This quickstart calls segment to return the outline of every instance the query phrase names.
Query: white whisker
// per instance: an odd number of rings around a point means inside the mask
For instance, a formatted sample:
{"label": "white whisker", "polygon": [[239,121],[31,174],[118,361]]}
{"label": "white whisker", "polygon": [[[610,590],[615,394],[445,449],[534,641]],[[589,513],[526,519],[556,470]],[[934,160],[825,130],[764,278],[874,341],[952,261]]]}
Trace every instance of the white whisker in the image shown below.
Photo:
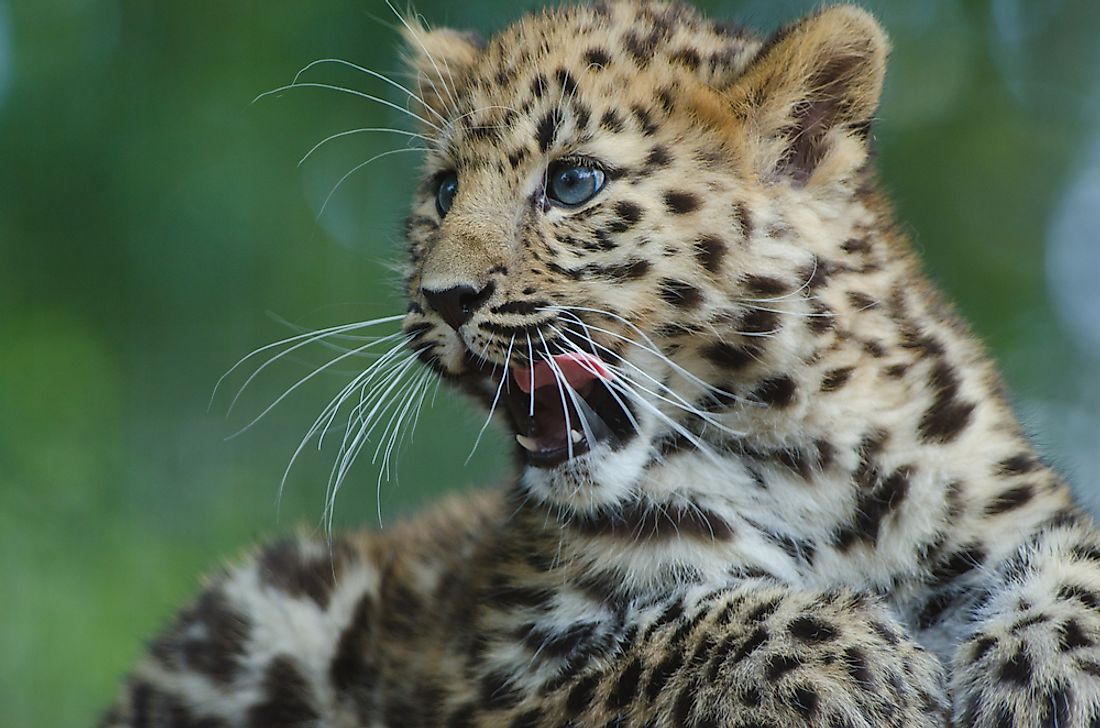
{"label": "white whisker", "polygon": [[211,395],[210,407],[221,386],[228,377],[247,361],[258,354],[280,346],[305,339],[312,341],[317,341],[329,336],[341,334],[345,332],[398,321],[404,318],[403,314],[349,324],[345,324],[307,332],[265,345],[254,350],[240,359],[221,376],[217,382]]}
{"label": "white whisker", "polygon": [[382,98],[360,91],[336,85],[317,82],[297,82],[275,88],[260,94],[253,100],[253,104],[266,97],[294,89],[309,88],[327,90],[351,95],[383,105],[415,119],[428,126],[442,132],[442,128],[406,108]]}
{"label": "white whisker", "polygon": [[[466,459],[465,464],[469,463],[475,453],[484,433],[488,427],[494,414],[502,392],[509,375],[508,365],[511,360],[511,356],[515,340],[515,336],[513,333],[504,360],[505,362],[502,374],[487,416],[479,431],[472,448]],[[497,369],[494,365],[492,376],[495,376]]]}
{"label": "white whisker", "polygon": [[[560,371],[551,365],[561,400],[562,408],[565,420],[566,430],[567,455],[570,460],[573,458],[573,443],[570,435],[571,431],[571,420],[562,385],[562,377]],[[552,356],[549,350],[545,339],[540,329],[539,336],[548,361],[552,361]]]}
{"label": "white whisker", "polygon": [[445,123],[446,119],[426,103],[422,98],[406,87],[385,75],[349,61],[332,58],[314,60],[297,72],[290,86],[298,85],[301,76],[315,66],[322,64],[336,64],[348,67],[382,81],[403,92],[410,98],[415,100],[434,114],[440,121]]}
{"label": "white whisker", "polygon": [[[313,146],[298,162],[299,167],[303,165],[316,151],[326,144],[337,139],[349,136],[367,133],[387,133],[394,134],[406,137],[410,139],[415,139],[424,140],[430,144],[434,141],[428,137],[423,135],[394,128],[378,127],[365,127],[337,132],[326,137]],[[422,149],[424,148],[411,147],[410,148]]]}
{"label": "white whisker", "polygon": [[379,159],[395,154],[406,152],[419,152],[424,150],[416,148],[400,148],[376,154],[365,161],[357,165],[343,175],[330,191],[326,197],[318,213],[318,219],[322,216],[333,196],[346,180],[358,171]]}
{"label": "white whisker", "polygon": [[[444,87],[449,97],[450,108],[453,110],[457,105],[457,99],[455,94],[451,90],[447,83],[447,78],[440,69],[435,59],[430,53],[424,44],[420,39],[420,34],[413,30],[407,19],[398,11],[389,0],[385,0],[387,5],[402,24],[414,38],[422,51],[428,59]],[[424,27],[422,24],[421,31]]]}

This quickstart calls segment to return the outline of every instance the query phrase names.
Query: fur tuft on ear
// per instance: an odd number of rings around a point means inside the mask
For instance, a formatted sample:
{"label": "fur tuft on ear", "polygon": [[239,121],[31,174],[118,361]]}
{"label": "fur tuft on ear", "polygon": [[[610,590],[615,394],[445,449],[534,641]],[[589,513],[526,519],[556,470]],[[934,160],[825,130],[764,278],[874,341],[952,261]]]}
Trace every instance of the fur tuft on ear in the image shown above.
{"label": "fur tuft on ear", "polygon": [[484,45],[476,34],[444,28],[430,30],[423,27],[416,18],[405,19],[403,36],[406,44],[405,63],[415,75],[418,94],[428,108],[423,110],[432,118],[446,117],[456,102],[457,89],[461,86],[462,81],[474,64]]}
{"label": "fur tuft on ear", "polygon": [[852,5],[830,7],[781,31],[763,47],[744,73],[725,91],[737,117],[742,120],[753,163],[764,179],[786,180],[798,187],[846,178],[865,163],[870,151],[869,131],[882,91],[889,45],[885,32],[869,13]]}

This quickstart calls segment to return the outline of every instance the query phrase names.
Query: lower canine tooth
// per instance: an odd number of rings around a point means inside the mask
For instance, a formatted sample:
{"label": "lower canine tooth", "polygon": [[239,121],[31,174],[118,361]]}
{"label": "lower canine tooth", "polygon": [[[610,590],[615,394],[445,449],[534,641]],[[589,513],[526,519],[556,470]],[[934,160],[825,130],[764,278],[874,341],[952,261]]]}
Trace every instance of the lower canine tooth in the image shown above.
{"label": "lower canine tooth", "polygon": [[570,429],[570,435],[573,443],[576,444],[580,443],[583,438],[582,434],[576,430]]}
{"label": "lower canine tooth", "polygon": [[536,452],[538,449],[536,440],[532,438],[517,434],[516,436],[516,440],[522,447],[531,452]]}

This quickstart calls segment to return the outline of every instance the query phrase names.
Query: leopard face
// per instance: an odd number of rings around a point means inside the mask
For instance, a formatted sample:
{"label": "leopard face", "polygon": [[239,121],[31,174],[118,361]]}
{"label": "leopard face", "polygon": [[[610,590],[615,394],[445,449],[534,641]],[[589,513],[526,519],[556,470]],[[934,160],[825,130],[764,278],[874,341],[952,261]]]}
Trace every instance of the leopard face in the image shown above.
{"label": "leopard face", "polygon": [[874,21],[857,9],[835,8],[789,29],[766,46],[743,29],[710,23],[682,5],[626,2],[555,10],[525,18],[484,45],[456,31],[410,29],[411,60],[419,80],[417,103],[430,146],[408,224],[407,316],[403,327],[420,359],[509,420],[529,493],[554,504],[589,507],[625,498],[670,448],[687,445],[711,458],[795,400],[792,374],[820,348],[830,313],[812,294],[822,255],[848,240],[849,232],[829,229],[837,218],[867,219],[859,199],[866,173],[868,126],[881,86],[886,42]]}

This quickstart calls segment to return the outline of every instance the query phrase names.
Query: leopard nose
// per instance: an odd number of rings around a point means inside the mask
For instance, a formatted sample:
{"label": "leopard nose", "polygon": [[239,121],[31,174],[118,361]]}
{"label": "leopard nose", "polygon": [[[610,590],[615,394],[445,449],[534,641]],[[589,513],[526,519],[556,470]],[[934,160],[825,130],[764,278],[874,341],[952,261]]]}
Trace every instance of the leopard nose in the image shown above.
{"label": "leopard nose", "polygon": [[440,291],[421,289],[428,303],[444,320],[452,328],[457,330],[470,319],[474,312],[484,304],[493,293],[494,287],[492,282],[480,289],[467,285],[459,285]]}

